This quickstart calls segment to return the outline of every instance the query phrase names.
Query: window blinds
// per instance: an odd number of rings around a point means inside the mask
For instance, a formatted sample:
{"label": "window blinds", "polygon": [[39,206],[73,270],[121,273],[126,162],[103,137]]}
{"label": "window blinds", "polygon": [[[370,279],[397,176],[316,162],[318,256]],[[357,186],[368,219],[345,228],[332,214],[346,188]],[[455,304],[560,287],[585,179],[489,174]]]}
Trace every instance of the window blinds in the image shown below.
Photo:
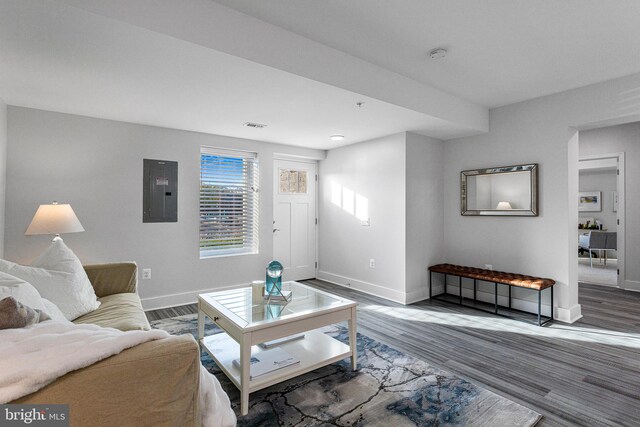
{"label": "window blinds", "polygon": [[256,153],[240,151],[201,147],[200,196],[200,258],[224,255],[258,253],[258,209],[259,205],[258,194],[258,161]]}

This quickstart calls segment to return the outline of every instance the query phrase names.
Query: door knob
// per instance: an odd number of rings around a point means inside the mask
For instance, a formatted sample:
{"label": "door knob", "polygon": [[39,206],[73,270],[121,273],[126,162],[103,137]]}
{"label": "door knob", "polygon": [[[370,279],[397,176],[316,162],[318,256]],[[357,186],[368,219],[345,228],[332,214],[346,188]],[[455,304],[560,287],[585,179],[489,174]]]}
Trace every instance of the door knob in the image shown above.
{"label": "door knob", "polygon": [[273,234],[274,233],[278,231],[280,231],[280,229],[274,228],[273,230]]}

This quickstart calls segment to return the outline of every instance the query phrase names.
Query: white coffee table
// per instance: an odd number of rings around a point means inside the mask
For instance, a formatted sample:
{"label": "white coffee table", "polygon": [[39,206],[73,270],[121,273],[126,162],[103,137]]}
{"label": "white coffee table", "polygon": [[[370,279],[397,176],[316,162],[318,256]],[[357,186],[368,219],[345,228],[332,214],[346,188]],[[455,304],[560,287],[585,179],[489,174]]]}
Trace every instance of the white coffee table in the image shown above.
{"label": "white coffee table", "polygon": [[[283,307],[265,304],[260,293],[252,286],[203,294],[198,296],[198,336],[200,344],[241,392],[241,413],[245,416],[248,412],[249,394],[253,392],[351,356],[352,369],[356,370],[357,351],[356,342],[356,309],[357,303],[310,287],[296,282],[285,282],[282,289],[292,291],[292,300]],[[258,344],[299,333],[305,333],[304,339],[277,345],[301,361],[300,363],[251,379],[249,368],[250,356],[263,351]],[[343,321],[348,321],[349,346],[316,329]],[[208,336],[203,335],[205,315],[225,332]],[[241,369],[235,366],[232,361],[239,358]]]}

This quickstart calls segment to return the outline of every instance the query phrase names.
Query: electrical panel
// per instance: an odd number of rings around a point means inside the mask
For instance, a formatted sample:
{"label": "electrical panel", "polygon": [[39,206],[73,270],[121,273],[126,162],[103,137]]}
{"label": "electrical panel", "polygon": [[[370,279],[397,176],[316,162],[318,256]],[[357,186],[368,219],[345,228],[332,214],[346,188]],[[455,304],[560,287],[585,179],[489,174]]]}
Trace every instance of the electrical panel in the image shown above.
{"label": "electrical panel", "polygon": [[172,222],[177,222],[178,180],[178,163],[174,161],[144,159],[143,176],[143,223]]}

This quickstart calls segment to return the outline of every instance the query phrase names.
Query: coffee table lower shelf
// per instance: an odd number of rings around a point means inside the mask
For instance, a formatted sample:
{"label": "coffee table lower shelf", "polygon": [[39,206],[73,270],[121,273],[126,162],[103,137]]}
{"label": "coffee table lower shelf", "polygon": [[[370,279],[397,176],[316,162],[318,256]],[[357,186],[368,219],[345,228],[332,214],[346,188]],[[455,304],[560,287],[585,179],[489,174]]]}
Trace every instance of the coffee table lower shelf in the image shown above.
{"label": "coffee table lower shelf", "polygon": [[[306,331],[304,339],[286,343],[278,346],[300,360],[300,363],[265,374],[250,380],[249,385],[249,393],[262,389],[343,359],[352,355],[352,351],[349,346],[327,335],[319,330]],[[223,331],[222,333],[207,336],[200,340],[201,345],[236,386],[242,391],[240,379],[241,375],[240,370],[233,364],[233,360],[239,358],[240,352],[240,344]],[[250,354],[255,355],[263,351],[259,346],[253,345]]]}

